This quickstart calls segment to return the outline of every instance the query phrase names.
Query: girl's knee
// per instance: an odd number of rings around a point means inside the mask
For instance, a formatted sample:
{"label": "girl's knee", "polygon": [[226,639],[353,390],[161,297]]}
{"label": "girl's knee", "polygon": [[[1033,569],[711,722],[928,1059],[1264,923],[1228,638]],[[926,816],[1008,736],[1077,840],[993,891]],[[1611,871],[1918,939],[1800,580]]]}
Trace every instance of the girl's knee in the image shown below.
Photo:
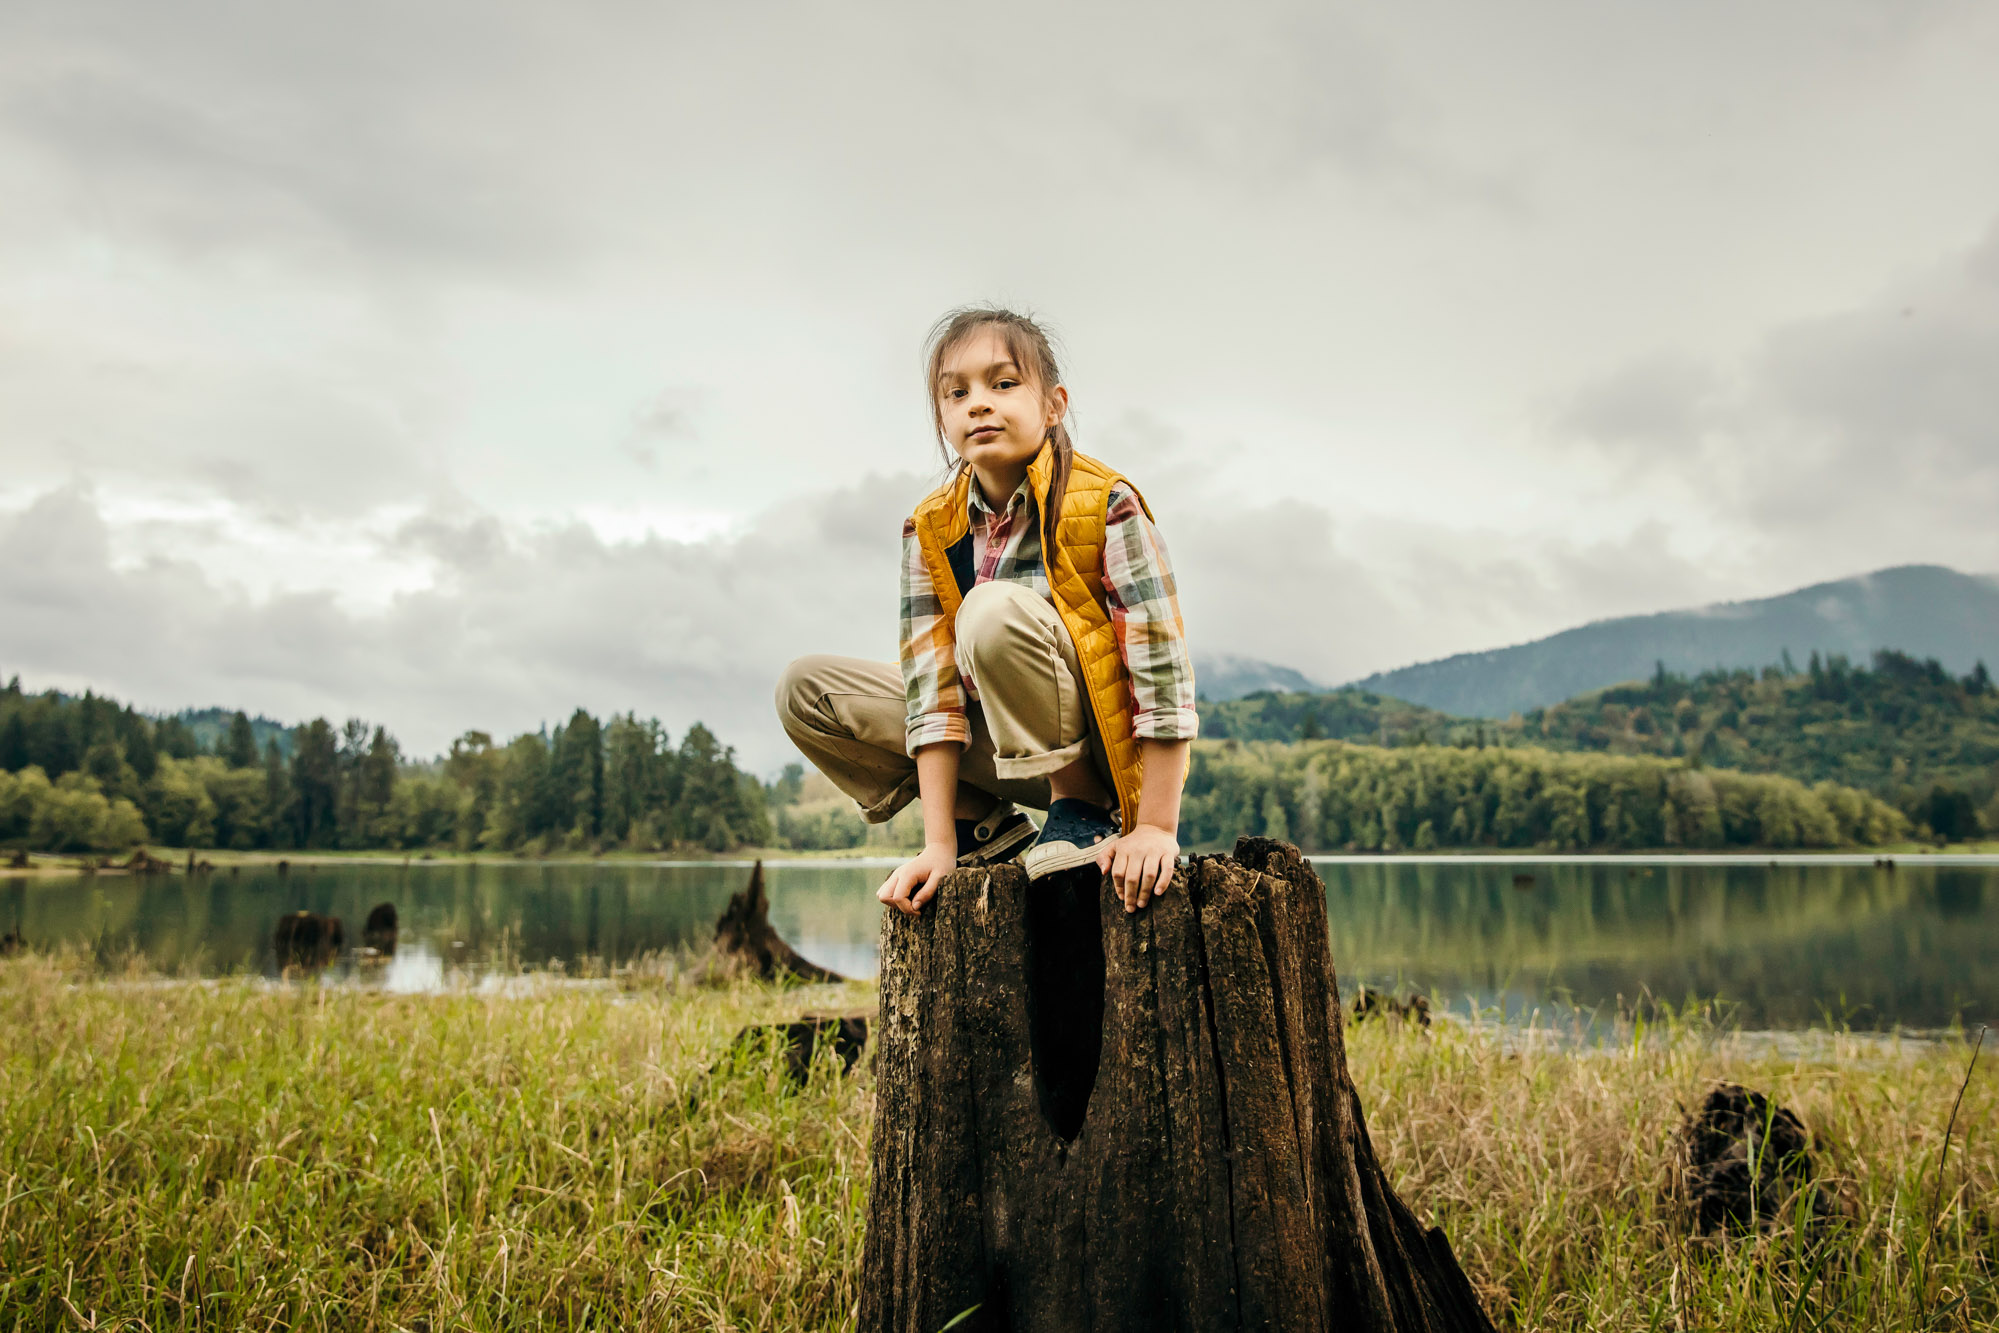
{"label": "girl's knee", "polygon": [[995,580],[978,585],[965,595],[954,623],[954,637],[961,647],[975,654],[981,645],[989,646],[1002,642],[1044,637],[1040,621],[1053,618],[1053,609],[1046,600],[1025,585]]}
{"label": "girl's knee", "polygon": [[804,718],[811,709],[813,700],[823,693],[822,678],[826,664],[834,659],[824,653],[801,656],[789,663],[779,675],[775,691],[775,706],[780,719],[789,726],[794,720]]}

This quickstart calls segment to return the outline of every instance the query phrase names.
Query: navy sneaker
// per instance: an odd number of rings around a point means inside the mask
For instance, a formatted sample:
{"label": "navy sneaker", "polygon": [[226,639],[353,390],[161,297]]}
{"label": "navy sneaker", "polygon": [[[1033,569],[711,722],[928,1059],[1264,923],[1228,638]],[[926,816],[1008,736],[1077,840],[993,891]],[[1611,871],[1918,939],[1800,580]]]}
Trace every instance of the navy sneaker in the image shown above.
{"label": "navy sneaker", "polygon": [[1076,799],[1058,799],[1052,803],[1039,837],[1021,858],[1030,880],[1093,863],[1107,842],[1114,842],[1119,835],[1119,826],[1113,812],[1088,802]]}
{"label": "navy sneaker", "polygon": [[1035,827],[1028,818],[1009,802],[1001,800],[983,820],[956,820],[958,854],[957,865],[974,866],[997,864],[1014,859],[1035,834]]}

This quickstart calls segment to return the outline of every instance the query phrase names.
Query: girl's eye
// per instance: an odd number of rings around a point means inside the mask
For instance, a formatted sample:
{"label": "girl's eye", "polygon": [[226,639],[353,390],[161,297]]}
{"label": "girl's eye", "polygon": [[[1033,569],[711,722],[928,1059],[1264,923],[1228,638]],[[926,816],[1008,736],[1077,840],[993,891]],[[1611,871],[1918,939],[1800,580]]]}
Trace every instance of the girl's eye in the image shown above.
{"label": "girl's eye", "polygon": [[1010,379],[1003,379],[997,382],[996,387],[1003,389],[1015,387],[1017,382]]}

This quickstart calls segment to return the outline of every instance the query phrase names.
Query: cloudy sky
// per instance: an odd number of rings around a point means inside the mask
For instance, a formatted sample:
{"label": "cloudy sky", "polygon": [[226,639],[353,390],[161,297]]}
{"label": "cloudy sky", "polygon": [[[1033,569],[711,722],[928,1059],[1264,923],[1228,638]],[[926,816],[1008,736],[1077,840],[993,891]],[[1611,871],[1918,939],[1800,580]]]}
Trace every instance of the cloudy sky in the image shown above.
{"label": "cloudy sky", "polygon": [[777,667],[805,650],[893,655],[898,519],[937,475],[916,360],[928,324],[954,303],[999,299],[1043,314],[1061,337],[1079,442],[1140,481],[1173,548],[1196,649],[1268,658],[1328,682],[1601,617],[1755,595],[1907,561],[1999,571],[1999,7],[1978,0],[1334,5],[421,4],[15,3],[0,6],[0,670],[34,687],[91,685],[156,709],[224,702],[283,718],[367,716],[426,754],[472,725],[508,733],[584,706],[709,722],[761,769],[788,758],[767,702]]}

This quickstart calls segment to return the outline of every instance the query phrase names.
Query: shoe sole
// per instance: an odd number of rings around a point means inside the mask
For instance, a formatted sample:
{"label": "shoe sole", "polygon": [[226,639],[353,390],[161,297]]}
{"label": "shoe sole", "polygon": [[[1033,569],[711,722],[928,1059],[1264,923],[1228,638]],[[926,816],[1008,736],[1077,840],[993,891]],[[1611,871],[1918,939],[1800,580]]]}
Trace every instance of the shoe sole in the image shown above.
{"label": "shoe sole", "polygon": [[1030,881],[1066,870],[1093,863],[1106,847],[1115,845],[1117,840],[1115,836],[1083,846],[1071,844],[1058,844],[1044,848],[1037,845],[1020,858]]}
{"label": "shoe sole", "polygon": [[1033,824],[1024,821],[1018,829],[959,857],[958,866],[971,867],[999,864],[1015,858],[1021,845],[1039,835]]}

